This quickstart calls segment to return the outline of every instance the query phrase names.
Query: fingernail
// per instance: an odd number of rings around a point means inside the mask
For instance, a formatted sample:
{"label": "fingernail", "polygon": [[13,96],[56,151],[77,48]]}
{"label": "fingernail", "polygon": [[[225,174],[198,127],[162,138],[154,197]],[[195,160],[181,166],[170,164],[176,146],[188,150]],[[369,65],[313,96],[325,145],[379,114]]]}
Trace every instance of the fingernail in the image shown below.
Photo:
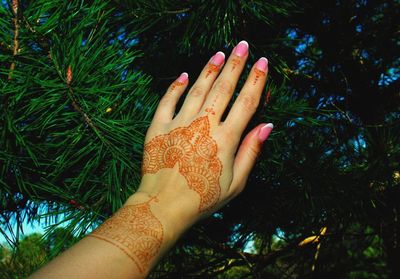
{"label": "fingernail", "polygon": [[260,129],[259,134],[258,136],[260,141],[263,142],[267,139],[273,128],[274,127],[272,123],[269,123],[265,125]]}
{"label": "fingernail", "polygon": [[210,63],[216,66],[221,66],[224,62],[225,58],[225,54],[222,52],[220,51],[216,53],[211,59]]}
{"label": "fingernail", "polygon": [[264,57],[261,57],[256,63],[255,65],[256,69],[261,70],[259,71],[265,72],[267,71],[268,63],[268,59]]}
{"label": "fingernail", "polygon": [[234,49],[234,51],[233,53],[238,56],[241,57],[245,56],[247,54],[249,46],[247,42],[246,41],[242,41],[238,43]]}
{"label": "fingernail", "polygon": [[184,83],[188,80],[188,74],[185,72],[181,74],[177,80],[177,82]]}

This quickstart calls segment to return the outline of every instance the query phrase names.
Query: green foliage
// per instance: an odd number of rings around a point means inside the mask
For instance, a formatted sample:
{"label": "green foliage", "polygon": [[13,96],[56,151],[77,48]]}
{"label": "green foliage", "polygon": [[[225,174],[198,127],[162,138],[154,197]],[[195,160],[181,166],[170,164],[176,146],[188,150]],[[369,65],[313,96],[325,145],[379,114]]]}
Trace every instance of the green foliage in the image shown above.
{"label": "green foliage", "polygon": [[[109,29],[108,22],[113,15],[106,4],[101,1],[92,5],[76,2],[54,1],[36,1],[25,8],[20,28],[20,51],[16,57],[6,55],[2,57],[0,74],[2,78],[2,131],[1,165],[0,166],[3,204],[6,210],[12,208],[13,204],[19,203],[17,210],[23,210],[27,205],[27,197],[35,201],[57,201],[55,214],[60,214],[66,205],[71,219],[80,220],[80,226],[89,226],[93,221],[91,210],[71,210],[71,202],[87,209],[91,208],[99,215],[101,207],[107,212],[114,212],[138,186],[140,175],[141,143],[157,99],[149,90],[150,76],[129,68],[140,55],[138,50],[133,49],[121,52],[116,33]],[[2,28],[1,36],[7,41],[12,41],[10,30]],[[12,19],[12,13],[2,5],[0,13]],[[10,65],[14,61],[17,66],[12,73],[12,80],[8,79]],[[68,83],[67,74],[69,66],[72,71],[72,80]],[[37,210],[38,204],[30,204],[33,215]],[[53,213],[52,204],[46,208]],[[5,210],[4,219],[9,219]],[[71,226],[78,225],[72,221]],[[3,27],[13,27],[8,24]],[[23,193],[23,198],[17,193]]]}
{"label": "green foliage", "polygon": [[[54,257],[56,252],[61,250],[55,246],[61,244],[63,247],[62,251],[68,248],[75,240],[73,236],[66,230],[59,228],[46,238],[45,238],[40,234],[36,233],[26,236],[12,249],[8,247],[0,247],[0,277],[5,279],[8,278],[25,278],[31,274],[53,257]],[[65,236],[67,236],[68,240],[65,240]]]}
{"label": "green foliage", "polygon": [[29,276],[31,273],[48,260],[47,255],[47,247],[42,243],[40,234],[32,234],[22,239],[16,247],[14,251],[6,248],[2,248],[1,265],[0,272],[1,278],[23,278]]}
{"label": "green foliage", "polygon": [[[397,16],[400,12],[399,1],[217,1],[171,0],[149,1],[21,1],[17,15],[19,51],[14,50],[16,29],[11,3],[3,0],[0,5],[0,202],[0,228],[2,233],[15,232],[10,242],[16,241],[23,220],[53,222],[44,237],[50,244],[43,262],[69,246],[120,207],[126,198],[135,191],[140,180],[140,167],[143,139],[159,97],[180,72],[188,71],[192,84],[204,64],[217,50],[230,51],[237,42],[245,38],[250,44],[249,63],[261,56],[268,56],[271,72],[265,94],[249,128],[261,122],[273,122],[276,127],[250,177],[244,193],[218,213],[192,228],[154,271],[152,278],[267,278],[322,277],[327,274],[340,278],[385,278],[399,274],[400,240],[398,217],[400,202],[400,146],[399,54],[400,49]],[[299,246],[300,241],[319,233],[322,227],[327,227],[327,234],[317,243]],[[29,263],[27,254],[22,264],[28,269],[36,265]],[[66,231],[55,234],[60,223],[66,224]],[[10,251],[2,250],[2,257],[9,257]],[[15,222],[17,226],[16,233],[11,227]],[[72,78],[67,77],[70,66]],[[40,248],[31,251],[40,254]]]}

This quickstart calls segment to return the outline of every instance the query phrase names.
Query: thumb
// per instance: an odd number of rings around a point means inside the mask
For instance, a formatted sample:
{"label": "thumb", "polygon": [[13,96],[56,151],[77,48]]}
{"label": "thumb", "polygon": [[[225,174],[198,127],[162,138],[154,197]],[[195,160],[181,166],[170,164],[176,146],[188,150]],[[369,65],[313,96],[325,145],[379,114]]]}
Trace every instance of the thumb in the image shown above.
{"label": "thumb", "polygon": [[241,144],[238,151],[234,161],[233,172],[234,170],[233,178],[230,190],[233,195],[237,195],[242,191],[245,185],[250,172],[253,167],[260,152],[263,142],[267,139],[271,132],[273,128],[273,123],[264,124],[259,125],[249,132],[244,139]]}

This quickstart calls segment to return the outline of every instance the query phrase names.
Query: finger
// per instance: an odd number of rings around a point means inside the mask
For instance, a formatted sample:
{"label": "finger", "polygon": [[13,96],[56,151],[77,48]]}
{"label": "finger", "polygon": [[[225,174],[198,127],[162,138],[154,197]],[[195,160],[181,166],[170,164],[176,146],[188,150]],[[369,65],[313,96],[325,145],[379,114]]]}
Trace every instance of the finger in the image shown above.
{"label": "finger", "polygon": [[256,62],[251,71],[242,89],[224,122],[224,126],[234,134],[238,136],[237,139],[239,142],[240,137],[257,108],[264,88],[267,76],[268,70],[268,61],[264,56]]}
{"label": "finger", "polygon": [[261,124],[249,132],[245,138],[240,146],[234,161],[233,172],[233,178],[231,186],[229,190],[231,195],[235,196],[240,193],[243,189],[245,185],[249,175],[252,169],[261,150],[262,144],[269,136],[273,128],[273,123],[267,124]]}
{"label": "finger", "polygon": [[171,121],[175,112],[177,102],[185,90],[188,84],[188,74],[184,72],[170,85],[165,95],[161,99],[154,116],[153,121],[166,123]]}
{"label": "finger", "polygon": [[205,112],[209,114],[210,118],[217,122],[219,122],[223,113],[231,98],[242,71],[245,65],[246,60],[248,56],[248,43],[245,41],[241,41],[233,50],[228,60],[221,73],[217,79],[214,83],[208,96],[202,108]]}
{"label": "finger", "polygon": [[181,109],[179,113],[179,117],[192,118],[198,114],[204,102],[207,95],[210,90],[224,63],[225,59],[225,54],[222,52],[217,52],[209,61],[200,74],[198,78],[194,84],[189,91],[186,97]]}

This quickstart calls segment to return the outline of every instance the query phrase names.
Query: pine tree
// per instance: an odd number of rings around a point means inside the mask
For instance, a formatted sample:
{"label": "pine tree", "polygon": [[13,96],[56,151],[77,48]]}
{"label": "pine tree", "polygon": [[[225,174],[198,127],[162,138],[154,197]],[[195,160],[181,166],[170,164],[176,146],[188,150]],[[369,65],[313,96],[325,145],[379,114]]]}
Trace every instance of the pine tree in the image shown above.
{"label": "pine tree", "polygon": [[54,254],[63,249],[70,233],[80,238],[119,208],[128,196],[135,192],[139,183],[143,140],[158,100],[169,84],[183,71],[188,71],[192,83],[208,59],[219,49],[227,53],[243,38],[250,43],[249,65],[261,56],[267,56],[270,64],[270,77],[260,106],[249,127],[265,121],[273,122],[276,128],[265,147],[242,195],[217,213],[192,228],[151,274],[155,278],[278,278],[333,274],[337,277],[393,276],[399,272],[396,262],[400,254],[398,213],[400,209],[399,182],[399,118],[399,37],[395,20],[400,8],[396,1],[323,1],[231,1],[227,0],[139,1],[43,1],[3,0],[0,5],[0,190],[1,208],[0,227],[2,234],[15,233],[9,242],[17,247],[22,222],[55,222],[44,237],[53,234],[59,224],[66,226],[65,237],[57,238]]}
{"label": "pine tree", "polygon": [[55,216],[64,213],[65,220],[73,220],[69,227],[83,234],[95,220],[110,214],[120,207],[125,199],[136,189],[140,176],[140,164],[143,138],[158,98],[149,91],[150,76],[133,68],[136,60],[142,53],[134,48],[125,50],[119,45],[123,43],[123,31],[114,29],[110,21],[114,16],[113,9],[101,0],[93,3],[54,1],[37,1],[30,3],[20,3],[14,0],[13,5],[3,5],[0,11],[2,24],[1,42],[11,42],[2,46],[1,65],[2,97],[1,180],[2,188],[3,222],[7,223],[13,218],[20,225],[22,217],[32,219],[40,210]]}

